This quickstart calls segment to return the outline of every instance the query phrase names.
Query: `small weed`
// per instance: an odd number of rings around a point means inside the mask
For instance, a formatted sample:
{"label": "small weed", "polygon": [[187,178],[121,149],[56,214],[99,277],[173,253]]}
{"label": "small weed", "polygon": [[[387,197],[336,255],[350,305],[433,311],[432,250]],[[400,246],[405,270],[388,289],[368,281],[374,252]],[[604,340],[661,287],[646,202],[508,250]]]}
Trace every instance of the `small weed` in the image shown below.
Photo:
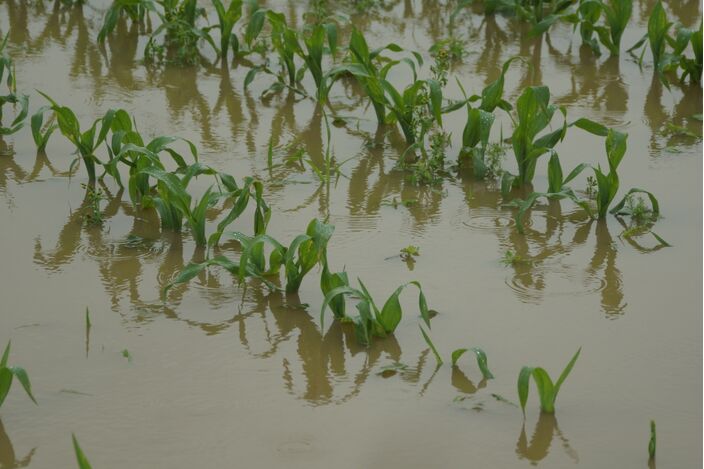
{"label": "small weed", "polygon": [[533,262],[531,260],[523,258],[521,255],[510,250],[507,250],[501,260],[501,263],[505,266],[529,265]]}
{"label": "small weed", "polygon": [[403,260],[412,259],[410,258],[416,257],[420,255],[420,250],[418,246],[410,245],[408,245],[400,250],[401,257]]}
{"label": "small weed", "polygon": [[99,226],[103,224],[104,220],[102,214],[100,205],[102,201],[107,200],[102,190],[91,185],[81,184],[81,185],[86,191],[85,197],[88,204],[84,217],[87,224]]}

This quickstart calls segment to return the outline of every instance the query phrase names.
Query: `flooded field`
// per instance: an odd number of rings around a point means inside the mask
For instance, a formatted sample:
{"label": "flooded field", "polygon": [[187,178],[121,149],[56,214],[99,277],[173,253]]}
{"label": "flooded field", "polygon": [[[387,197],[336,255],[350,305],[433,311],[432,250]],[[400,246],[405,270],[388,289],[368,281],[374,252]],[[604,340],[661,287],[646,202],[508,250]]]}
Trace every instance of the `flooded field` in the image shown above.
{"label": "flooded field", "polygon": [[[26,368],[38,407],[15,381],[0,410],[0,468],[77,468],[72,432],[94,468],[219,467],[374,468],[485,467],[682,468],[702,464],[702,87],[669,72],[660,79],[648,42],[640,64],[640,50],[625,52],[645,35],[656,1],[636,0],[617,57],[602,45],[599,57],[563,19],[541,35],[531,35],[531,22],[508,14],[485,14],[483,2],[461,8],[456,1],[268,1],[259,6],[284,14],[289,28],[308,38],[315,19],[338,24],[334,61],[326,49],[324,71],[347,66],[323,97],[300,55],[293,59],[301,79],[292,85],[272,49],[222,61],[208,42],[199,41],[200,64],[189,66],[161,62],[143,63],[144,50],[159,22],[154,11],[142,26],[122,16],[102,43],[98,41],[109,1],[68,2],[0,0],[0,36],[8,35],[4,53],[13,60],[17,94],[29,94],[29,113],[23,129],[0,137],[0,347],[12,340],[9,364]],[[74,111],[83,132],[110,109],[124,109],[146,140],[167,134],[191,141],[207,171],[187,186],[195,203],[228,183],[214,172],[261,181],[261,200],[271,209],[266,233],[286,247],[315,219],[335,226],[323,256],[318,253],[297,290],[284,265],[279,275],[259,277],[256,262],[233,273],[214,265],[161,294],[186,266],[222,255],[235,262],[258,251],[250,238],[227,233],[261,234],[265,209],[255,223],[255,188],[244,213],[225,229],[219,244],[206,247],[186,215],[180,229],[161,228],[165,217],[132,201],[131,167],[118,167],[123,189],[111,175],[93,185],[74,145],[57,129],[39,152],[28,119],[48,101],[39,91]],[[538,158],[533,180],[524,183],[509,140],[520,120],[497,106],[485,156],[489,171],[481,178],[462,144],[469,111],[488,99],[462,101],[500,79],[504,62],[519,55],[506,69],[503,99],[514,107],[528,87],[545,85],[556,108],[538,137],[584,118],[614,130],[596,135],[572,125],[554,146],[566,176],[582,162],[609,171],[605,144],[628,134],[611,209],[635,186],[656,195],[661,218],[633,202],[650,221],[640,226],[635,215],[597,215],[596,174],[590,167],[560,188],[562,197],[540,198],[517,225],[517,205],[534,191],[553,193],[549,149]],[[415,79],[431,79],[438,67],[436,43],[450,57],[442,93],[442,132],[438,124],[432,83],[424,81],[430,104],[416,107],[434,129],[413,148],[397,114],[381,127],[358,64],[349,66],[349,43],[357,30],[372,49],[396,43],[379,54],[402,61],[385,77],[400,92]],[[418,281],[431,312],[422,312],[414,284],[400,293],[403,317],[392,335],[373,337],[374,330],[336,319],[328,307],[321,322],[321,274],[328,261],[332,272],[346,271],[352,288],[361,280],[380,309],[399,285]],[[554,381],[580,346],[582,352],[561,389],[554,413],[543,412],[533,381],[523,416],[516,385],[522,366],[543,366]],[[697,31],[703,15],[698,1],[664,2],[667,19]],[[423,152],[433,150],[428,141],[449,134],[443,167],[422,172]],[[233,206],[230,199],[204,208],[208,239]],[[452,351],[475,347],[484,350],[493,379],[486,379],[471,350],[452,366]],[[255,49],[245,38],[253,17],[248,6],[234,28],[242,50]],[[105,163],[116,138],[114,129],[94,153]],[[657,422],[657,457],[649,460],[650,420]],[[9,126],[22,105],[4,105],[2,126]],[[202,1],[207,17],[198,24],[219,24],[214,6]],[[258,39],[270,44],[275,21],[267,19]],[[171,145],[191,164],[190,146],[180,139]],[[440,365],[418,327],[428,334],[444,363]],[[349,296],[345,314],[357,319],[356,302]],[[164,166],[173,171],[174,160],[163,151]],[[211,31],[220,50],[218,28]],[[591,207],[592,217],[575,200]]]}

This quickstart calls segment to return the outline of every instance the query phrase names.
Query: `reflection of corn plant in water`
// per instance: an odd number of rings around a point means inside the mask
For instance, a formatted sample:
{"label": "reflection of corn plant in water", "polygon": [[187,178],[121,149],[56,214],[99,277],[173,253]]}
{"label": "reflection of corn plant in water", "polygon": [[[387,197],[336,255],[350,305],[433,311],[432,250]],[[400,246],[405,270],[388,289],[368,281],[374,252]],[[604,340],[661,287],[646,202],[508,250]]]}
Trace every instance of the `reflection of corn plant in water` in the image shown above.
{"label": "reflection of corn plant in water", "polygon": [[16,366],[8,366],[8,362],[11,345],[9,341],[0,360],[0,406],[1,408],[10,390],[14,378],[17,378],[26,393],[33,402],[37,404],[32,392],[30,381],[27,373],[22,367]]}
{"label": "reflection of corn plant in water", "polygon": [[519,373],[518,382],[518,392],[520,404],[525,415],[525,408],[528,397],[531,376],[536,384],[541,404],[541,410],[546,413],[554,413],[555,407],[555,402],[562,385],[570,373],[579,356],[581,351],[580,347],[562,372],[557,381],[553,383],[552,379],[544,369],[540,367],[523,367]]}

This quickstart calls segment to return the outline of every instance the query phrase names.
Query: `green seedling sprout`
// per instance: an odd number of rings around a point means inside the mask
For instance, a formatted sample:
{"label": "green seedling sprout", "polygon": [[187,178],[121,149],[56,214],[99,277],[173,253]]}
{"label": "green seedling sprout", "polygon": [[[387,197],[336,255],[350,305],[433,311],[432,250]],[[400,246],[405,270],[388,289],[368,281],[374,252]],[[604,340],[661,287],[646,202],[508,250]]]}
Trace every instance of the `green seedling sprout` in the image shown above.
{"label": "green seedling sprout", "polygon": [[524,415],[529,392],[529,387],[531,376],[535,382],[539,395],[541,406],[541,410],[546,413],[554,413],[556,400],[562,385],[570,373],[579,356],[581,351],[580,347],[562,372],[557,381],[553,383],[552,379],[544,369],[539,367],[523,367],[519,373],[517,386],[520,404]]}

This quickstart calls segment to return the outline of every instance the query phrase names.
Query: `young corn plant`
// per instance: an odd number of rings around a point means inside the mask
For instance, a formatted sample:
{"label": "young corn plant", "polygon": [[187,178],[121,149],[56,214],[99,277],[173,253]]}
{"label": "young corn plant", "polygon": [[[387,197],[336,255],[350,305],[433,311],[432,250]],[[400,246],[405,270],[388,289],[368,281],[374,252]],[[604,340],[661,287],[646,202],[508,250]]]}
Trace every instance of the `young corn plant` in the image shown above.
{"label": "young corn plant", "polygon": [[107,111],[103,117],[95,120],[90,128],[82,132],[77,117],[71,109],[65,106],[60,105],[46,94],[39,92],[43,96],[51,103],[50,109],[55,113],[59,131],[76,147],[76,152],[78,156],[71,165],[72,169],[82,160],[88,174],[89,182],[93,183],[96,179],[96,165],[105,165],[95,154],[96,149],[104,142],[111,127],[116,111],[112,110]]}
{"label": "young corn plant", "polygon": [[[416,63],[421,67],[423,63],[422,58],[418,53],[413,52],[415,62],[409,58],[405,57],[400,60],[390,60],[382,57],[381,53],[387,50],[400,53],[403,49],[395,43],[391,43],[371,51],[363,35],[357,29],[353,29],[350,37],[348,58],[346,63],[334,70],[335,73],[349,72],[358,82],[370,100],[375,112],[379,126],[387,123],[387,109],[396,106],[396,113],[402,115],[402,129],[409,145],[413,143],[415,138],[407,119],[403,119],[405,103],[410,103],[416,99],[421,85],[416,76]],[[412,70],[414,83],[401,94],[397,91],[387,82],[386,77],[390,69],[401,62],[408,64]]]}
{"label": "young corn plant", "polygon": [[609,211],[609,208],[617,193],[619,188],[619,184],[618,167],[627,149],[627,142],[628,134],[617,131],[609,128],[605,143],[609,172],[605,174],[599,165],[593,169],[597,185],[596,201],[597,205],[597,215],[599,219],[605,218],[607,213],[618,214],[622,211],[626,203],[628,196],[635,193],[644,193],[649,197],[652,207],[653,216],[657,217],[659,213],[659,205],[657,200],[654,195],[647,191],[637,188],[631,188],[621,201]]}
{"label": "young corn plant", "polygon": [[[641,49],[639,60],[641,64],[648,43],[651,52],[656,73],[665,86],[669,88],[669,81],[666,75],[669,71],[677,75],[681,68],[680,81],[684,81],[688,77],[692,82],[701,83],[702,61],[702,22],[697,31],[686,28],[679,24],[674,24],[674,35],[669,34],[673,24],[669,21],[662,3],[658,0],[649,17],[647,33],[628,52]],[[693,59],[688,57],[684,53],[690,44],[694,55]]]}
{"label": "young corn plant", "polygon": [[483,349],[476,347],[471,348],[463,348],[457,349],[452,352],[451,357],[452,366],[456,367],[459,360],[466,352],[470,351],[475,355],[478,367],[479,367],[481,372],[484,379],[494,379],[493,375],[489,369],[488,364],[488,359],[486,354]]}
{"label": "young corn plant", "polygon": [[226,63],[229,50],[232,46],[233,54],[236,58],[238,56],[240,43],[237,37],[233,32],[233,28],[242,16],[242,10],[243,0],[231,0],[226,10],[221,0],[210,0],[215,8],[219,22],[217,26],[220,31],[220,57],[224,64]]}
{"label": "young corn plant", "polygon": [[51,110],[49,106],[43,106],[34,114],[33,114],[30,120],[31,130],[34,141],[37,147],[37,151],[40,152],[45,151],[49,138],[58,127],[58,126],[55,122],[55,114],[52,115],[48,122],[44,123],[44,114]]}
{"label": "young corn plant", "polygon": [[556,111],[561,111],[563,118],[567,115],[565,109],[549,103],[550,99],[549,87],[540,86],[536,87],[527,87],[518,99],[516,107],[517,113],[517,119],[514,123],[514,130],[511,138],[514,154],[518,168],[518,175],[514,176],[504,172],[504,186],[524,186],[532,183],[538,159],[542,155],[547,153],[559,142],[564,138],[567,128],[567,122],[565,118],[562,126],[556,130],[538,137],[539,133],[549,125]]}
{"label": "young corn plant", "polygon": [[8,361],[10,352],[11,344],[9,341],[0,360],[0,406],[1,408],[11,388],[14,378],[17,378],[29,398],[36,404],[38,403],[32,393],[31,384],[27,373],[24,368],[17,366],[8,366]]}
{"label": "young corn plant", "polygon": [[523,367],[519,374],[517,386],[520,404],[524,415],[529,392],[530,379],[532,377],[535,382],[539,395],[541,408],[542,412],[552,414],[555,410],[555,403],[561,387],[564,382],[570,373],[579,356],[581,351],[580,347],[560,375],[557,381],[553,383],[552,379],[544,369],[540,367]]}
{"label": "young corn plant", "polygon": [[532,34],[540,34],[548,30],[553,24],[559,20],[572,24],[575,29],[579,28],[582,43],[588,45],[596,55],[601,55],[600,43],[607,48],[612,56],[618,56],[620,52],[620,44],[623,33],[631,17],[632,11],[632,0],[611,0],[607,1],[597,0],[579,0],[576,10],[564,10],[559,14],[551,14],[533,27]]}
{"label": "young corn plant", "polygon": [[[205,10],[197,6],[197,0],[161,0],[157,1],[162,11],[157,11],[161,21],[159,27],[151,34],[144,51],[145,61],[149,63],[172,63],[178,65],[195,65],[199,63],[201,58],[198,46],[201,40],[207,42],[220,55],[218,48],[209,32],[209,28],[204,28],[198,25],[199,18],[206,18]],[[159,39],[163,32],[163,40]]]}
{"label": "young corn plant", "polygon": [[[419,291],[419,307],[421,316],[426,325],[430,328],[430,315],[426,299],[419,282],[413,281],[399,286],[386,301],[381,309],[379,309],[362,281],[358,279],[360,289],[353,288],[348,285],[339,286],[328,291],[323,301],[320,316],[322,325],[324,320],[325,311],[330,307],[338,320],[353,322],[355,329],[355,336],[360,344],[369,345],[373,337],[385,337],[393,333],[402,319],[403,313],[399,298],[404,289],[409,286],[416,286]],[[357,300],[356,308],[358,312],[358,316],[352,317],[339,315],[344,313],[344,308],[334,306],[336,301],[346,297]]]}
{"label": "young corn plant", "polygon": [[[169,289],[178,284],[186,283],[195,277],[209,266],[219,266],[237,276],[241,283],[248,277],[260,279],[271,289],[275,290],[279,289],[268,278],[278,275],[283,265],[286,278],[286,293],[293,293],[297,292],[305,276],[313,267],[324,259],[327,244],[334,230],[334,226],[326,224],[314,218],[309,224],[305,233],[296,237],[288,248],[270,236],[263,234],[251,237],[238,232],[230,233],[230,236],[241,244],[242,252],[239,262],[232,261],[223,256],[217,256],[200,263],[191,263],[177,275],[173,281],[166,285],[162,291],[164,299]],[[267,260],[265,249],[266,244],[270,245],[272,249]]]}
{"label": "young corn plant", "polygon": [[[5,51],[9,36],[9,32],[5,36],[0,44],[0,85],[4,81],[8,90],[8,95],[0,95],[0,136],[13,134],[20,130],[24,125],[24,121],[28,112],[28,96],[24,95],[17,95],[15,70],[13,61]],[[3,108],[5,104],[20,105],[20,109],[15,118],[8,127],[3,126],[2,122],[3,114]]]}
{"label": "young corn plant", "polygon": [[[220,174],[205,166],[196,163],[189,166],[182,177],[154,166],[149,166],[140,170],[138,174],[154,178],[157,182],[155,194],[147,194],[142,197],[142,206],[146,208],[154,206],[159,214],[163,228],[180,231],[184,218],[187,222],[197,246],[216,245],[224,230],[242,214],[253,194],[257,202],[255,213],[255,230],[263,234],[270,218],[270,210],[262,197],[263,188],[259,182],[250,178],[246,179],[243,187],[239,188],[232,177]],[[219,222],[216,232],[208,239],[205,232],[206,216],[207,210],[215,206],[222,197],[232,199],[233,207],[227,216]],[[193,178],[203,174],[219,176],[220,181],[226,188],[226,192],[214,190],[212,186],[206,190],[200,200],[193,200],[188,191],[188,185]]]}
{"label": "young corn plant", "polygon": [[[279,58],[280,72],[275,74],[267,65],[253,67],[248,73],[245,79],[245,87],[249,85],[257,74],[262,71],[277,77],[277,81],[269,88],[268,92],[275,92],[287,87],[298,93],[304,93],[298,86],[306,71],[310,73],[316,86],[316,99],[321,102],[326,102],[329,89],[339,74],[347,69],[344,67],[325,72],[323,68],[323,58],[326,53],[334,57],[337,47],[337,27],[334,23],[320,24],[313,25],[307,34],[303,34],[289,27],[283,14],[271,11],[266,11],[266,17],[271,27],[271,39],[272,45]],[[297,68],[296,61],[297,56],[305,63],[301,68]],[[262,15],[266,10],[258,10],[255,14]]]}
{"label": "young corn plant", "polygon": [[548,165],[548,178],[549,186],[547,192],[533,192],[525,199],[515,199],[509,205],[513,206],[517,208],[514,218],[516,223],[517,231],[522,234],[524,233],[523,220],[526,214],[540,198],[553,199],[558,200],[568,198],[581,207],[591,216],[592,212],[589,202],[579,199],[575,193],[567,184],[574,179],[584,170],[589,168],[589,165],[583,163],[574,168],[565,178],[564,176],[558,154],[554,150],[550,150],[551,155]]}
{"label": "young corn plant", "polygon": [[134,22],[142,22],[150,11],[156,13],[156,3],[152,0],[114,0],[105,14],[102,26],[97,38],[99,43],[102,45],[109,34],[113,32],[118,22],[121,17],[126,17]]}

